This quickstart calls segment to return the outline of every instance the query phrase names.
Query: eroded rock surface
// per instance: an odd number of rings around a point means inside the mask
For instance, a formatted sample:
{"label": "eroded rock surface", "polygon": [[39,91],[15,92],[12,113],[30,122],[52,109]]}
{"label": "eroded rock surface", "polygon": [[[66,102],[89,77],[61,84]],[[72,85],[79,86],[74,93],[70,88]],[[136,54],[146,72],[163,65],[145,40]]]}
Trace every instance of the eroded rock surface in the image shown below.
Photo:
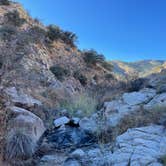
{"label": "eroded rock surface", "polygon": [[114,149],[114,151],[111,158],[110,159],[110,163],[114,166],[129,166],[127,165],[134,166],[149,166],[153,164],[155,165],[160,164],[158,160],[161,156],[166,154],[166,132],[163,126],[151,125],[153,126],[149,126],[140,128],[129,129],[128,131],[121,135],[117,137],[116,141],[116,145]]}

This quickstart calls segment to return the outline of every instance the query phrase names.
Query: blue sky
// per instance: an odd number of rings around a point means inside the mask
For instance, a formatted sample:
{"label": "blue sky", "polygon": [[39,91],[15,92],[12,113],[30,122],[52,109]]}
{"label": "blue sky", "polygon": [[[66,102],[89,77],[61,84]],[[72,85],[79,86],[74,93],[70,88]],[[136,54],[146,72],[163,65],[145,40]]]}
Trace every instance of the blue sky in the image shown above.
{"label": "blue sky", "polygon": [[58,25],[63,29],[72,31],[76,33],[78,37],[78,47],[82,49],[88,49],[93,48],[99,52],[104,54],[106,58],[111,60],[116,59],[126,61],[133,61],[145,59],[166,59],[166,0],[15,0],[22,3],[25,9],[27,9],[33,17],[37,17],[45,24],[54,24]]}

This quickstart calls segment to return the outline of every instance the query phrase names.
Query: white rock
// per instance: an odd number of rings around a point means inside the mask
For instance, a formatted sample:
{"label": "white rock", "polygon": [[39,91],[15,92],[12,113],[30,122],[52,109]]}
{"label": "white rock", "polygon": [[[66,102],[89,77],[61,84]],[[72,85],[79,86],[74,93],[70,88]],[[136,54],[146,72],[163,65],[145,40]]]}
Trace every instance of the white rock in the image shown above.
{"label": "white rock", "polygon": [[55,120],[54,119],[54,123],[55,127],[59,127],[66,124],[70,122],[70,119],[65,116],[62,117]]}
{"label": "white rock", "polygon": [[116,142],[116,146],[112,155],[111,159],[111,163],[113,166],[120,165],[128,165],[125,163],[129,163],[130,160],[130,166],[146,166],[149,164],[153,165],[155,164],[159,164],[158,162],[158,158],[165,154],[166,154],[166,145],[165,147],[166,141],[166,133],[163,126],[151,125],[153,126],[149,126],[140,128],[129,129],[128,131],[121,135],[117,137]]}
{"label": "white rock", "polygon": [[126,102],[128,105],[132,105],[131,106],[140,104],[148,102],[148,101],[156,95],[156,90],[152,89],[151,89],[145,88],[147,89],[144,89],[138,92],[124,93],[122,97],[125,104]]}

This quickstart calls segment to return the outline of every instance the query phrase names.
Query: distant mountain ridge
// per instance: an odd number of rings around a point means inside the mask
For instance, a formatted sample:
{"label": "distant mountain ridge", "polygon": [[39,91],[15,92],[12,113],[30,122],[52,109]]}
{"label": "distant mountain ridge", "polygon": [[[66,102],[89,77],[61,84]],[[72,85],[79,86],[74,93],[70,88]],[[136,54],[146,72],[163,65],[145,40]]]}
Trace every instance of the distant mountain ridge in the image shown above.
{"label": "distant mountain ridge", "polygon": [[133,62],[126,62],[115,60],[109,62],[114,65],[113,70],[114,74],[123,77],[133,75],[138,75],[140,77],[145,77],[151,74],[161,72],[161,70],[166,68],[166,61],[162,60],[144,60]]}

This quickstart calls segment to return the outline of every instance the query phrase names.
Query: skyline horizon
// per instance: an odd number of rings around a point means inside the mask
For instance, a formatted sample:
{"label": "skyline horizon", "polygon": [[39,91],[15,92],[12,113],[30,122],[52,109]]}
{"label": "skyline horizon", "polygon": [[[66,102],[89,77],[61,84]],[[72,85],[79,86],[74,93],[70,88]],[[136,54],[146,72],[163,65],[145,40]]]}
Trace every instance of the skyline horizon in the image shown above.
{"label": "skyline horizon", "polygon": [[[166,53],[165,46],[166,42],[165,40],[166,36],[163,32],[166,27],[166,23],[162,22],[166,15],[166,12],[164,6],[166,6],[166,2],[163,0],[159,0],[161,3],[155,3],[155,0],[149,1],[151,3],[145,2],[142,0],[138,1],[134,0],[134,4],[132,0],[126,0],[125,3],[121,0],[104,0],[104,4],[102,0],[93,0],[88,3],[80,1],[72,0],[68,3],[64,0],[53,2],[50,0],[46,3],[42,0],[40,4],[36,1],[30,0],[29,1],[23,0],[15,0],[21,3],[25,9],[29,11],[33,18],[38,18],[43,21],[41,22],[45,25],[53,24],[57,25],[63,29],[68,30],[74,32],[78,36],[78,40],[77,45],[80,50],[92,48],[98,52],[103,54],[106,58],[106,60],[117,60],[121,61],[130,62],[145,60],[161,60],[165,61],[166,57]],[[98,13],[98,9],[102,9],[100,13]],[[154,11],[158,11],[159,10],[161,11],[154,13]]]}

